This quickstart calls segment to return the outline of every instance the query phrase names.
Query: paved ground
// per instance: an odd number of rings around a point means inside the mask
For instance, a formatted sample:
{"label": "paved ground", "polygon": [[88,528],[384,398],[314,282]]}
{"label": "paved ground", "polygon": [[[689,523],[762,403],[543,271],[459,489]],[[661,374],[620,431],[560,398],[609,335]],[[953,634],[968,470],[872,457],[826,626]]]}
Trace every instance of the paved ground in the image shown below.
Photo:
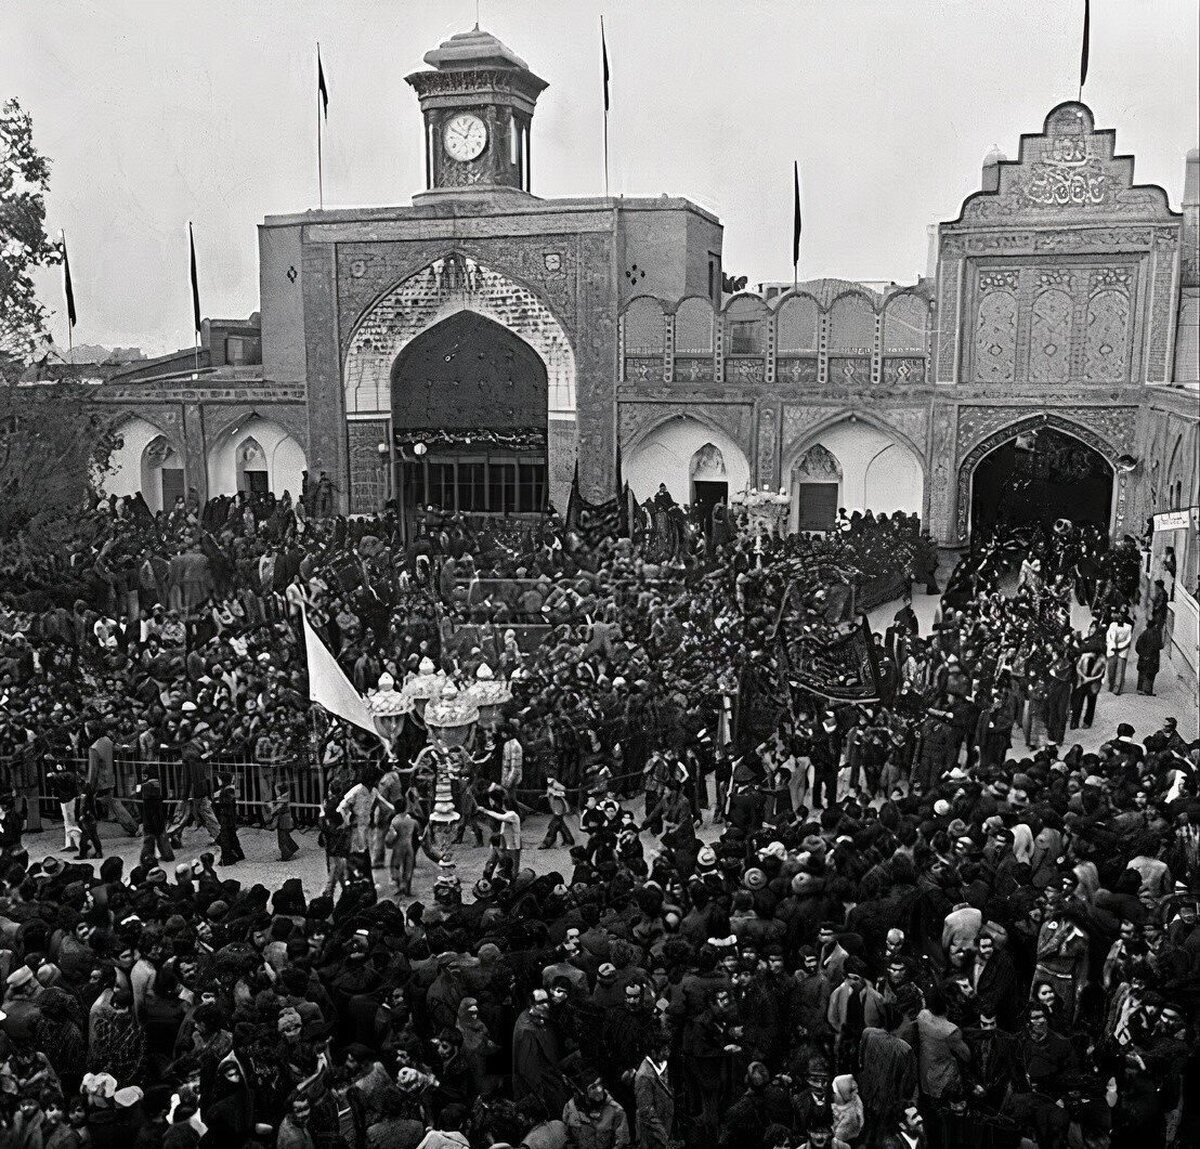
{"label": "paved ground", "polygon": [[[1077,741],[1087,750],[1094,749],[1114,732],[1118,722],[1130,722],[1140,736],[1159,728],[1164,718],[1174,714],[1185,738],[1195,738],[1198,727],[1198,700],[1166,661],[1158,678],[1156,698],[1136,695],[1136,677],[1131,663],[1126,692],[1118,697],[1103,692],[1097,705],[1096,723],[1092,730],[1069,732],[1069,744]],[[221,875],[236,878],[245,884],[260,882],[273,890],[289,877],[300,876],[309,897],[319,894],[325,880],[324,852],[317,844],[315,830],[296,834],[302,852],[288,863],[280,862],[273,833],[247,829],[240,834],[247,861],[221,870]],[[566,848],[541,851],[536,848],[544,833],[547,817],[540,815],[524,819],[523,836],[525,851],[523,860],[541,872],[557,871],[569,876],[571,866]],[[465,888],[480,877],[489,853],[486,848],[456,847],[454,863]],[[124,857],[127,868],[136,864],[141,841],[128,838],[112,826],[101,828],[106,850]],[[31,858],[36,860],[55,851],[63,844],[58,829],[25,837]],[[414,897],[428,902],[438,867],[421,855],[414,880]],[[209,847],[206,834],[191,830],[176,858],[189,861]],[[924,634],[928,634],[937,598],[916,594],[913,604]],[[899,604],[890,604],[871,613],[874,629],[883,631]],[[1075,626],[1086,628],[1089,613],[1076,607]],[[383,893],[391,893],[385,870],[376,872]],[[716,836],[716,831],[706,824],[700,835],[707,841]],[[653,837],[645,836],[648,856],[657,848]],[[641,812],[640,798],[635,807]]]}

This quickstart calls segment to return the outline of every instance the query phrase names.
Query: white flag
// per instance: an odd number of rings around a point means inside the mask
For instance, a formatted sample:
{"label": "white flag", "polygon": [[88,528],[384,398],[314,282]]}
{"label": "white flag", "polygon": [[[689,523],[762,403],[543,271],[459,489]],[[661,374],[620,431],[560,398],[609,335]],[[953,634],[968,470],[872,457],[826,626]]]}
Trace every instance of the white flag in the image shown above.
{"label": "white flag", "polygon": [[308,622],[306,614],[302,614],[308,668],[310,700],[320,705],[327,711],[377,736],[379,733],[363,698],[358,694],[338,663]]}

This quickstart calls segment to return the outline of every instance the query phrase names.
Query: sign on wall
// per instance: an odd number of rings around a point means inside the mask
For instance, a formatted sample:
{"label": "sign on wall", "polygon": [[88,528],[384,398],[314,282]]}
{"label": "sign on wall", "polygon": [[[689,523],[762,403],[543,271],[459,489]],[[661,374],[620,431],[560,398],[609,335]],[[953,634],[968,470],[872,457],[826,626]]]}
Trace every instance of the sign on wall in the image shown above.
{"label": "sign on wall", "polygon": [[1188,529],[1191,521],[1197,512],[1197,508],[1188,509],[1165,512],[1155,513],[1153,517],[1154,532],[1182,530]]}

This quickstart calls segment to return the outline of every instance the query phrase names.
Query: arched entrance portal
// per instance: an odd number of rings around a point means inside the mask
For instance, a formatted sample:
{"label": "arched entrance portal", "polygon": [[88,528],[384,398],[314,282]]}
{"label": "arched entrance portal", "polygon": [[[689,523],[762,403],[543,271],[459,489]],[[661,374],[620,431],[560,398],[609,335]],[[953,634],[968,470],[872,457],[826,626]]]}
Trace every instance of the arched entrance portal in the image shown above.
{"label": "arched entrance portal", "polygon": [[642,502],[654,496],[663,484],[674,501],[682,505],[703,501],[710,505],[724,497],[749,490],[751,483],[749,463],[742,447],[728,434],[715,425],[684,415],[676,415],[658,424],[640,437],[623,442],[623,476],[637,501]]}
{"label": "arched entrance portal", "polygon": [[842,467],[837,457],[822,444],[818,443],[808,449],[795,464],[793,475],[795,529],[802,531],[828,531],[833,529],[840,501],[840,493],[843,476]]}
{"label": "arched entrance portal", "polygon": [[1047,425],[1018,433],[986,454],[976,466],[972,478],[971,503],[971,530],[974,535],[987,535],[995,529],[1036,523],[1048,528],[1063,516],[1077,524],[1094,523],[1107,533],[1110,525],[1114,477],[1111,465],[1098,451],[1069,434]]}
{"label": "arched entrance portal", "polygon": [[144,448],[141,464],[142,491],[149,509],[153,512],[172,510],[177,500],[185,496],[185,474],[182,460],[172,444],[165,436],[159,435]]}
{"label": "arched entrance portal", "polygon": [[709,523],[713,508],[720,504],[727,504],[729,495],[728,476],[723,454],[719,447],[708,441],[693,454],[689,467],[691,482],[691,503],[700,509],[702,523]]}
{"label": "arched entrance portal", "polygon": [[238,490],[257,496],[266,495],[269,490],[269,481],[267,461],[263,448],[253,437],[249,437],[237,448]]}
{"label": "arched entrance portal", "polygon": [[468,310],[455,313],[411,340],[396,358],[391,373],[392,416],[400,459],[398,498],[408,513],[426,505],[453,512],[503,514],[544,511],[547,498],[548,376],[544,361],[527,342],[487,317]]}

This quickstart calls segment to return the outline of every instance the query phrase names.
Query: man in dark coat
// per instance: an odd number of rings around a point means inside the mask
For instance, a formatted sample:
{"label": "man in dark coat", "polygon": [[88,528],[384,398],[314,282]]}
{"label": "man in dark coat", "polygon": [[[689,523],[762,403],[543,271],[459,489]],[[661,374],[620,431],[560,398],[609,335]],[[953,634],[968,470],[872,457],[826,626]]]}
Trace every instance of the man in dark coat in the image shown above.
{"label": "man in dark coat", "polygon": [[211,767],[203,745],[198,739],[191,739],[184,744],[181,754],[182,762],[181,784],[176,813],[168,831],[175,848],[182,847],[182,830],[194,822],[208,831],[214,844],[221,832],[212,805],[212,782]]}
{"label": "man in dark coat", "polygon": [[514,1025],[512,1040],[512,1065],[513,1097],[518,1103],[527,1097],[539,1097],[550,1112],[560,1113],[571,1095],[561,1068],[558,1038],[549,1024],[549,1007],[544,990],[535,990],[531,1005],[519,1015]]}
{"label": "man in dark coat", "polygon": [[670,1050],[669,1038],[661,1034],[635,1073],[634,1090],[636,1105],[636,1132],[639,1149],[668,1149],[674,1122],[674,1094],[667,1078],[667,1061]]}
{"label": "man in dark coat", "polygon": [[1163,647],[1162,632],[1158,624],[1153,623],[1145,628],[1135,643],[1135,648],[1138,658],[1137,666],[1138,680],[1137,690],[1138,694],[1154,696],[1154,680],[1160,668],[1160,658]]}

